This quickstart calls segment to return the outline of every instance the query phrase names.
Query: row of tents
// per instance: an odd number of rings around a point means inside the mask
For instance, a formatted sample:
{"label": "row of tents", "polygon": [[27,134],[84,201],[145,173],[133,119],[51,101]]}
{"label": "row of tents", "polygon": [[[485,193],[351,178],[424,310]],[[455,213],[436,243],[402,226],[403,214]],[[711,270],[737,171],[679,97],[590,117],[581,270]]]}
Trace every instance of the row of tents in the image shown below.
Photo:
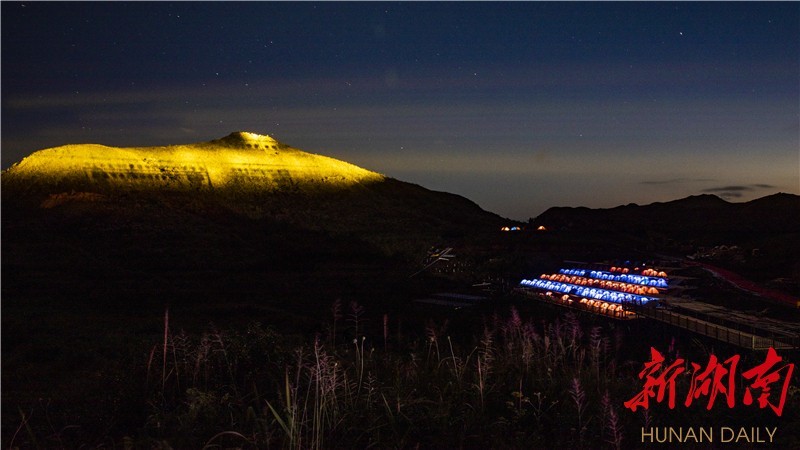
{"label": "row of tents", "polygon": [[662,288],[668,288],[668,280],[665,278],[644,276],[635,274],[614,274],[603,271],[590,271],[588,275],[592,278],[642,285],[647,286],[652,286]]}
{"label": "row of tents", "polygon": [[658,299],[644,295],[622,292],[598,288],[582,286],[544,279],[539,279],[531,280],[523,279],[519,284],[524,287],[533,288],[548,291],[553,291],[585,298],[599,300],[616,303],[629,303],[641,305],[658,300]]}
{"label": "row of tents", "polygon": [[583,269],[565,268],[561,268],[558,273],[565,275],[571,275],[583,277],[587,276],[591,278],[602,280],[620,282],[667,289],[668,285],[668,280],[667,275],[664,271],[659,272],[652,269],[645,269],[641,274],[618,272],[617,273],[599,270],[594,270],[588,271]]}
{"label": "row of tents", "polygon": [[652,286],[639,285],[608,280],[604,280],[593,278],[586,278],[578,276],[569,276],[562,274],[542,274],[539,279],[554,281],[581,286],[598,287],[606,289],[628,293],[644,295],[655,295],[659,294],[659,288]]}

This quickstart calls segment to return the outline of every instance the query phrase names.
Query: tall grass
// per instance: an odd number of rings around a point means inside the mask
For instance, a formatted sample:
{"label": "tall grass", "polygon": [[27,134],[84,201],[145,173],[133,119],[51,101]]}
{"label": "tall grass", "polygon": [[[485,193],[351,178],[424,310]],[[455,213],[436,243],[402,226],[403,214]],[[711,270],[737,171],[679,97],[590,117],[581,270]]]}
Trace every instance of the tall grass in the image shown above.
{"label": "tall grass", "polygon": [[[341,313],[334,306],[331,319],[320,320],[331,329],[307,342],[293,341],[256,322],[242,329],[220,330],[213,327],[197,336],[171,330],[169,311],[165,310],[162,339],[152,345],[141,364],[146,415],[140,430],[132,430],[121,442],[128,447],[173,448],[395,448],[618,448],[636,441],[641,426],[658,426],[668,416],[656,408],[635,414],[619,406],[638,391],[636,380],[642,361],[628,362],[620,353],[624,334],[585,322],[571,314],[549,321],[524,316],[514,309],[484,319],[480,333],[456,333],[449,322],[430,320],[417,335],[405,333],[388,344],[388,320],[376,320],[370,329],[365,309],[351,304],[348,328],[335,329]],[[20,423],[10,442],[34,446],[44,442],[60,446],[67,431],[50,425],[47,437],[36,433],[32,418],[47,416],[40,412],[20,410]],[[786,411],[798,403],[799,396],[791,392]]]}
{"label": "tall grass", "polygon": [[[496,315],[486,320],[481,334],[471,339],[455,339],[448,334],[448,323],[429,322],[421,336],[388,345],[388,320],[385,316],[374,336],[365,334],[364,307],[351,302],[348,315],[350,342],[338,343],[336,325],[341,315],[338,301],[332,309],[331,331],[305,345],[285,346],[280,335],[257,323],[244,330],[220,331],[213,328],[196,339],[169,332],[168,311],[164,323],[164,341],[153,347],[148,360],[148,380],[158,370],[161,382],[148,384],[151,413],[143,437],[151,442],[166,439],[174,446],[201,446],[207,443],[286,448],[324,448],[344,443],[353,447],[453,446],[526,447],[619,445],[624,431],[619,415],[610,423],[608,406],[601,402],[600,393],[627,393],[629,388],[611,376],[618,357],[600,327],[585,327],[573,314],[549,323],[525,319],[512,307],[507,316]],[[159,361],[162,367],[153,367],[153,361]]]}

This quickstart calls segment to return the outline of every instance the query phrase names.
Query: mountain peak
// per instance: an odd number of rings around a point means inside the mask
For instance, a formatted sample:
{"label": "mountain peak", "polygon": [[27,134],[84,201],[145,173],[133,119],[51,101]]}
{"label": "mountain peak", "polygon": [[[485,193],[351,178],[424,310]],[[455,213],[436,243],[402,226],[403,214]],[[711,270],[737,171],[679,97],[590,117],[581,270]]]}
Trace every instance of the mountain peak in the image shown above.
{"label": "mountain peak", "polygon": [[730,205],[730,202],[714,194],[700,194],[698,195],[693,195],[680,199],[664,203],[678,206],[678,205],[686,207],[724,207]]}
{"label": "mountain peak", "polygon": [[244,131],[236,131],[220,139],[211,142],[230,147],[264,149],[269,149],[286,148],[287,146],[281,143],[269,135],[261,135],[256,133]]}

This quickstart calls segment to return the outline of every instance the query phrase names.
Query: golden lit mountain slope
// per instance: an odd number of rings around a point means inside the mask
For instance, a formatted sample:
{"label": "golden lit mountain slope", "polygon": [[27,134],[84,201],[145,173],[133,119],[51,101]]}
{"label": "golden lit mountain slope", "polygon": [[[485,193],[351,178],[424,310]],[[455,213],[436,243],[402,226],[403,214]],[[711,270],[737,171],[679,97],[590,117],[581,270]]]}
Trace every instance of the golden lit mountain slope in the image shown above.
{"label": "golden lit mountain slope", "polygon": [[[3,214],[9,218],[8,226],[26,227],[46,219],[54,223],[79,222],[82,232],[121,229],[155,229],[159,233],[205,236],[212,234],[208,226],[217,218],[229,226],[259,229],[278,222],[295,230],[307,230],[365,241],[389,253],[423,250],[444,237],[496,231],[506,221],[458,195],[432,191],[419,186],[393,179],[342,161],[289,147],[268,136],[238,132],[220,139],[203,143],[157,147],[118,148],[92,144],[68,145],[37,151],[2,173]],[[251,221],[262,221],[256,227]]]}
{"label": "golden lit mountain slope", "polygon": [[67,145],[35,152],[3,173],[3,186],[18,185],[27,191],[45,187],[53,192],[73,190],[80,191],[129,190],[221,190],[272,191],[289,189],[301,191],[312,189],[346,187],[361,183],[369,183],[383,180],[384,176],[339,160],[294,149],[270,137],[246,132],[236,132],[224,138],[204,143],[155,147],[119,148],[93,144]]}

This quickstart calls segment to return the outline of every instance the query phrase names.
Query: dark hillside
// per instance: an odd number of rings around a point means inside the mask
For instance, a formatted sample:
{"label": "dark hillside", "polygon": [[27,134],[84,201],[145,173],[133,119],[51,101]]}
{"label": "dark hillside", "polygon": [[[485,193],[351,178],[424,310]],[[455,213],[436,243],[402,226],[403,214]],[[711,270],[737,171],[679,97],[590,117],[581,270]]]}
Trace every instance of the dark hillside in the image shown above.
{"label": "dark hillside", "polygon": [[713,195],[699,195],[673,201],[640,206],[634,204],[608,209],[571,208],[552,208],[533,220],[534,224],[571,233],[592,234],[626,235],[644,242],[649,250],[670,253],[679,256],[689,255],[710,260],[760,281],[767,281],[778,278],[800,279],[800,265],[796,255],[800,254],[800,195],[779,193],[744,203],[729,203]]}

